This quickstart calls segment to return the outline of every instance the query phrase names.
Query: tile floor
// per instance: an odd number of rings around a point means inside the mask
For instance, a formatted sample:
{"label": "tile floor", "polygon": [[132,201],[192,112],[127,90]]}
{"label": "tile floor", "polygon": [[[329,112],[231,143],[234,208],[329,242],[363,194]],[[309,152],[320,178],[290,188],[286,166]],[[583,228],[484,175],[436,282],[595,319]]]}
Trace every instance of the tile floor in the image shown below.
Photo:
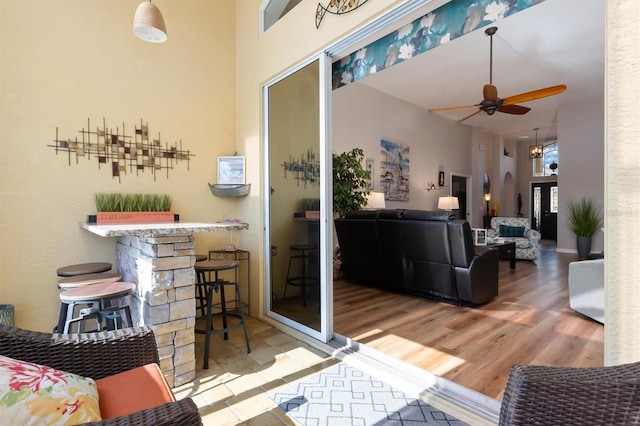
{"label": "tile floor", "polygon": [[203,371],[204,336],[196,334],[196,378],[193,382],[174,389],[177,399],[191,397],[199,408],[202,415],[204,425],[296,425],[268,396],[268,392],[287,386],[291,382],[325,368],[338,362],[329,355],[257,319],[248,317],[247,322],[252,353],[247,354],[242,329],[237,329],[230,332],[228,341],[224,341],[222,335],[212,335],[209,369]]}

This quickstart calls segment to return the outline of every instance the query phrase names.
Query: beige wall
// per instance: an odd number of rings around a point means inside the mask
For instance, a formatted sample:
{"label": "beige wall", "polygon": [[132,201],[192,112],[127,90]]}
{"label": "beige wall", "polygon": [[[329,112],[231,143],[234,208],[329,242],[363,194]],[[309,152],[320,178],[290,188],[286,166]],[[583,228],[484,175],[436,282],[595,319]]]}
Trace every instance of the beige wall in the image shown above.
{"label": "beige wall", "polygon": [[[471,175],[471,164],[469,152],[469,143],[472,128],[458,125],[454,122],[429,113],[423,109],[380,92],[359,83],[354,83],[335,90],[332,94],[332,134],[333,152],[340,153],[358,147],[363,149],[365,157],[374,159],[374,191],[383,191],[379,180],[381,159],[380,148],[380,139],[384,139],[410,147],[409,201],[386,201],[386,207],[431,210],[437,210],[438,198],[450,194],[450,176],[452,172],[465,175]],[[441,167],[445,172],[445,188],[434,191],[426,191],[427,184],[431,182],[438,186],[438,174]],[[470,208],[470,213],[477,215],[478,211]]]}
{"label": "beige wall", "polygon": [[[235,1],[190,0],[187,8],[182,1],[154,0],[164,15],[170,37],[166,43],[157,45],[138,40],[132,33],[133,16],[139,0],[107,0],[98,2],[79,0],[1,0],[0,5],[0,93],[0,135],[3,145],[0,161],[0,232],[2,236],[0,303],[14,303],[17,326],[50,332],[57,320],[59,303],[55,272],[58,267],[68,264],[101,260],[115,262],[115,240],[101,238],[80,229],[78,224],[95,211],[92,195],[96,192],[142,192],[171,194],[174,209],[184,221],[210,222],[236,216],[237,200],[212,197],[207,184],[217,182],[216,157],[222,155],[233,155],[235,149]],[[81,158],[69,166],[65,155],[57,155],[47,144],[53,143],[57,126],[61,136],[79,136],[77,131],[86,126],[88,117],[97,126],[105,117],[108,127],[122,127],[123,121],[130,131],[142,119],[149,123],[151,133],[168,142],[182,140],[183,147],[195,153],[188,168],[186,163],[179,164],[166,176],[163,171],[154,182],[151,173],[124,176],[121,183],[111,178],[109,166],[99,170],[95,158]],[[229,236],[198,234],[196,240],[197,251],[224,247]]]}

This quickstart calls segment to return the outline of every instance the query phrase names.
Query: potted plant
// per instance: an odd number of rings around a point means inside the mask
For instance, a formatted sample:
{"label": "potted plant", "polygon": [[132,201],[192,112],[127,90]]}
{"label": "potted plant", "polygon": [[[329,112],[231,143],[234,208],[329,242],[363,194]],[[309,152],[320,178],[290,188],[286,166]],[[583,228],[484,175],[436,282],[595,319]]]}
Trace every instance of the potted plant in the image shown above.
{"label": "potted plant", "polygon": [[94,198],[97,214],[88,216],[88,223],[96,223],[100,224],[115,223],[163,223],[178,221],[178,216],[171,212],[171,199],[170,195],[148,194],[97,193],[95,193]]}
{"label": "potted plant", "polygon": [[567,223],[572,232],[577,236],[577,249],[579,257],[585,257],[590,253],[591,247],[591,240],[593,235],[600,226],[602,221],[601,210],[597,207],[592,199],[584,197],[579,200],[568,199],[567,204]]}
{"label": "potted plant", "polygon": [[362,148],[355,148],[350,151],[344,152],[340,154],[333,154],[333,210],[342,218],[348,211],[361,209],[367,202],[367,197],[369,193],[366,189],[368,179],[370,179],[370,173],[363,168],[362,161],[364,156]]}

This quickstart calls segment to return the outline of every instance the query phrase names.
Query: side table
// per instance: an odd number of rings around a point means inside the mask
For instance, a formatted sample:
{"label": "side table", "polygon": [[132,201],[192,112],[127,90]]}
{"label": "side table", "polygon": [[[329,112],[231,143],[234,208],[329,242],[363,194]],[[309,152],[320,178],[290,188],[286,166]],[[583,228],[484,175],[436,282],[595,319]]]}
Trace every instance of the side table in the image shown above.
{"label": "side table", "polygon": [[[250,251],[239,249],[234,250],[234,251],[222,249],[210,250],[208,255],[210,260],[234,260],[239,261],[241,267],[243,261],[245,262],[246,270],[246,291],[247,293],[246,298],[243,294],[244,301],[243,306],[250,310],[251,297],[250,292]],[[240,267],[235,269],[235,280],[242,289],[241,284],[239,281],[239,275]]]}
{"label": "side table", "polygon": [[507,258],[510,262],[510,269],[516,269],[516,251],[515,242],[511,241],[505,241],[501,243],[486,244],[489,247],[496,247],[499,251],[499,256],[501,260],[506,260]]}

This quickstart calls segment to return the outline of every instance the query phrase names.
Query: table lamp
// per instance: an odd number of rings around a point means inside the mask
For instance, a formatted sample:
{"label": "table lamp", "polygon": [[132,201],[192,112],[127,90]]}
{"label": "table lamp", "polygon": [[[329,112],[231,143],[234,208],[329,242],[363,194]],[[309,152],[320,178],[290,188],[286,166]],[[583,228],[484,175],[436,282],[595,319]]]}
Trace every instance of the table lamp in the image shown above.
{"label": "table lamp", "polygon": [[367,203],[365,209],[369,210],[382,209],[386,208],[385,198],[383,192],[370,192],[367,199]]}
{"label": "table lamp", "polygon": [[450,196],[446,196],[444,197],[439,197],[438,206],[439,209],[450,211],[459,209],[459,202],[457,197]]}

